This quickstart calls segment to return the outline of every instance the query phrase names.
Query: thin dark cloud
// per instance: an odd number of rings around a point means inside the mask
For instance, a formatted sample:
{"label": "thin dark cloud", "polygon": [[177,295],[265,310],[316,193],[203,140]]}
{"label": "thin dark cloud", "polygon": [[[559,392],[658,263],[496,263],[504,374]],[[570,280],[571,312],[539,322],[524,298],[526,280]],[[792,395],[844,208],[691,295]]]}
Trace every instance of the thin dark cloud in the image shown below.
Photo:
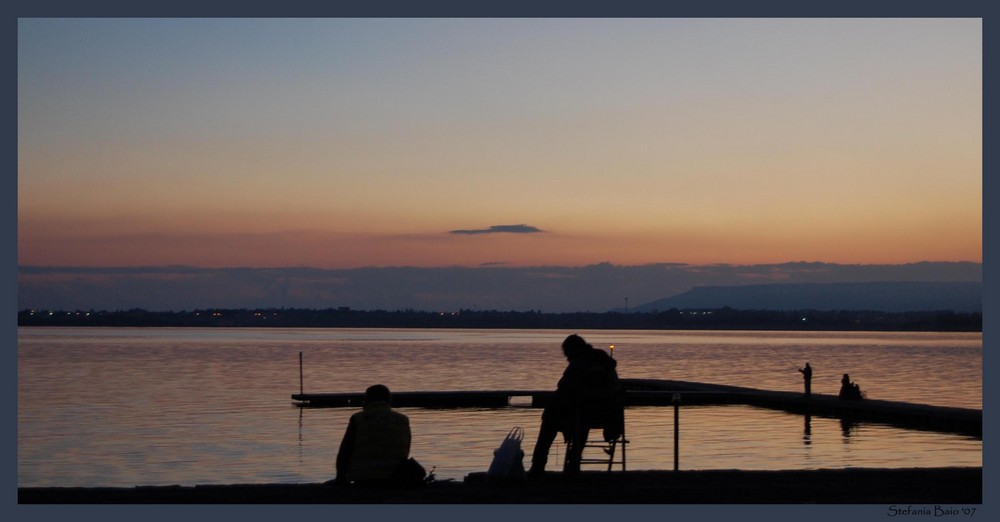
{"label": "thin dark cloud", "polygon": [[495,225],[485,229],[469,229],[453,230],[449,232],[452,234],[462,234],[466,235],[487,234],[504,233],[527,234],[540,233],[545,231],[538,228],[524,224],[519,224],[515,225]]}

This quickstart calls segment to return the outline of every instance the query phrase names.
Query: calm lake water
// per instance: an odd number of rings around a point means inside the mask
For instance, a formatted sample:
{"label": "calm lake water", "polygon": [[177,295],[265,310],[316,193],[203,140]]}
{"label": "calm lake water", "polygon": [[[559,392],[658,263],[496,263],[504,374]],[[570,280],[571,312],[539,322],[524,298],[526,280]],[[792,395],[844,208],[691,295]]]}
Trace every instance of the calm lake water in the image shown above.
{"label": "calm lake water", "polygon": [[[532,330],[18,328],[18,486],[108,486],[323,482],[334,477],[334,460],[348,418],[356,409],[303,409],[293,406],[290,395],[300,390],[299,353],[303,353],[305,392],[360,392],[373,383],[384,383],[395,391],[522,389],[553,389],[565,365],[559,345],[566,331]],[[978,333],[580,331],[597,348],[613,346],[621,377],[684,380],[792,391],[802,390],[801,376],[795,369],[809,360],[814,369],[813,392],[836,394],[842,373],[850,373],[870,398],[970,408],[982,408],[982,336]],[[680,414],[680,468],[685,469],[804,469],[861,467],[982,466],[982,439],[867,424],[843,425],[839,419],[796,415],[745,406],[682,407]],[[411,454],[441,479],[456,478],[487,469],[494,449],[512,425],[524,426],[526,453],[534,446],[541,410],[518,406],[501,409],[402,409],[410,418],[414,436]],[[673,469],[673,409],[644,407],[626,410],[629,469]],[[557,444],[549,463],[553,470],[565,449]]]}

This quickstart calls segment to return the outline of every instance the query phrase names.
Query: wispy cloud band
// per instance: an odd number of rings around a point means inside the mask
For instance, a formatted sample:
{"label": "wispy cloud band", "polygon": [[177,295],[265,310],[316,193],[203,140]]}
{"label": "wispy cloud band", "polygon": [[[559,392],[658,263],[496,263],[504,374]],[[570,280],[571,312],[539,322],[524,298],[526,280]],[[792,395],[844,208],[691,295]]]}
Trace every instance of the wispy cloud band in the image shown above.
{"label": "wispy cloud band", "polygon": [[528,234],[545,232],[539,228],[523,224],[516,225],[495,225],[485,229],[463,229],[450,231],[451,234],[460,234],[469,235],[486,234],[505,233]]}

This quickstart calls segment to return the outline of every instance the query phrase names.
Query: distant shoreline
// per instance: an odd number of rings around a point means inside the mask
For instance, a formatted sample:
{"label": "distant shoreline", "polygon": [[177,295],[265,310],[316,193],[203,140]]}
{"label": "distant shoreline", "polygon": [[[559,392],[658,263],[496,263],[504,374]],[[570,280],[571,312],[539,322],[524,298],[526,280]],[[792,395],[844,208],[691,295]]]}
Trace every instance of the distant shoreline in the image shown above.
{"label": "distant shoreline", "polygon": [[81,327],[248,327],[311,328],[448,328],[475,329],[577,329],[821,331],[973,332],[982,332],[982,313],[949,311],[894,312],[838,310],[738,310],[730,308],[669,310],[650,312],[604,312],[546,313],[539,311],[497,311],[463,310],[448,312],[405,310],[389,311],[383,310],[365,311],[342,308],[321,309],[262,308],[258,309],[204,309],[174,312],[149,311],[138,309],[121,311],[67,310],[23,310],[18,313],[18,326]]}

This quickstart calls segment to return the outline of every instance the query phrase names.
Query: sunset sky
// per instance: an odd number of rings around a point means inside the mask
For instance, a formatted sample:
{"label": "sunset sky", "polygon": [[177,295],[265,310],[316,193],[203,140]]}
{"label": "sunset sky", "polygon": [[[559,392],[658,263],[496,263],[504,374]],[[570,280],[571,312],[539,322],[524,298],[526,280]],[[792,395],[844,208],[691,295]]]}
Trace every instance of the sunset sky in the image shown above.
{"label": "sunset sky", "polygon": [[504,266],[677,263],[897,263],[982,260],[982,22],[977,19],[21,19],[18,25],[18,262],[22,265],[101,267],[184,265],[204,267]]}

